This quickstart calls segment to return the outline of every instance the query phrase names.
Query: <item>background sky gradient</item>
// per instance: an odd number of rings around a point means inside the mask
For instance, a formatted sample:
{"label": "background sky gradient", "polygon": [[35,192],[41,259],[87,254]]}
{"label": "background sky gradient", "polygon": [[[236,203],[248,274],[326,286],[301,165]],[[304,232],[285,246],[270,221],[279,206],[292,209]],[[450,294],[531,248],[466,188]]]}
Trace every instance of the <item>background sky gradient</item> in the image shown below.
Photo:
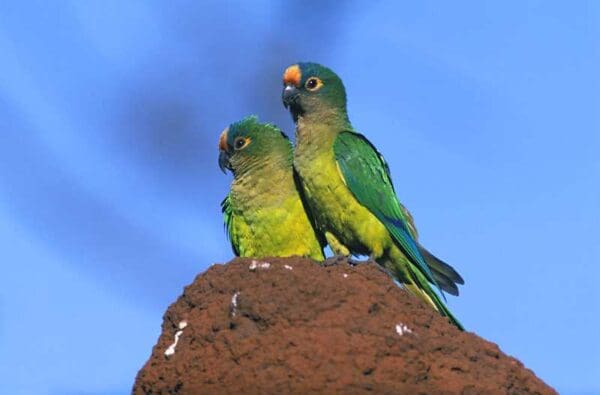
{"label": "background sky gradient", "polygon": [[600,394],[600,297],[594,288],[600,280],[600,3],[543,1],[378,3],[351,2],[197,2],[95,1],[0,2],[0,260],[2,267],[0,294],[0,394],[126,394],[159,335],[164,310],[196,276],[214,262],[225,262],[232,257],[223,229],[219,205],[232,178],[221,174],[217,165],[217,139],[223,127],[252,112],[292,133],[292,120],[281,104],[281,74],[287,65],[300,60],[323,62],[339,73],[348,88],[350,120],[385,154],[400,198],[414,214],[424,245],[460,270],[467,282],[458,298],[449,297],[450,307],[469,330],[501,345],[563,394]]}

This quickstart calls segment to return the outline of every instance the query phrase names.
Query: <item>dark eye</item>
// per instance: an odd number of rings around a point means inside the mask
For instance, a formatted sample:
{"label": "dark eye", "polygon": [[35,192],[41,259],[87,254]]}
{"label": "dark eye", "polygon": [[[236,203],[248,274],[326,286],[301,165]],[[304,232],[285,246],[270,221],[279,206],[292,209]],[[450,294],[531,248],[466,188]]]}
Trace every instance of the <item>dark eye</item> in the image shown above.
{"label": "dark eye", "polygon": [[315,77],[312,77],[308,79],[305,84],[306,89],[310,91],[314,91],[320,88],[323,84],[321,80],[319,78]]}
{"label": "dark eye", "polygon": [[242,149],[249,144],[250,140],[251,139],[243,137],[239,137],[234,140],[234,147],[237,151],[238,150]]}

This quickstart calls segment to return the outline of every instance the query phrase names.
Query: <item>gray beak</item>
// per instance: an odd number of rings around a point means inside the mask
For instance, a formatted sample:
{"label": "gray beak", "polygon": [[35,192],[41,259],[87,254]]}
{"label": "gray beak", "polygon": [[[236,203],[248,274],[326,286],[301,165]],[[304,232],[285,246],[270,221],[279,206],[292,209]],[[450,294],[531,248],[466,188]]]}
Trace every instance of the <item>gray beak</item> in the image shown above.
{"label": "gray beak", "polygon": [[293,85],[286,85],[283,90],[282,97],[283,102],[284,106],[286,109],[292,105],[296,98],[299,92],[297,88]]}
{"label": "gray beak", "polygon": [[225,174],[227,169],[232,171],[231,165],[229,160],[230,158],[229,154],[225,151],[221,150],[219,154],[219,167]]}

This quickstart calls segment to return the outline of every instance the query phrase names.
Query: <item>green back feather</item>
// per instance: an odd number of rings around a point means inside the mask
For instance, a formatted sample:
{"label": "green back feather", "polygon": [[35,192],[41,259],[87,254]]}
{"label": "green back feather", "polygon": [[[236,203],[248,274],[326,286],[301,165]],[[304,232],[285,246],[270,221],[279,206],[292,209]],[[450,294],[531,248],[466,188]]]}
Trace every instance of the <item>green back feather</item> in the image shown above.
{"label": "green back feather", "polygon": [[447,317],[460,329],[464,329],[462,325],[444,304],[437,293],[430,287],[429,282],[436,286],[441,295],[445,298],[440,286],[422,255],[418,244],[412,234],[410,220],[407,216],[395,193],[389,172],[389,168],[383,157],[365,137],[355,132],[346,131],[339,134],[334,142],[334,154],[345,182],[347,186],[358,201],[375,215],[384,225],[398,246],[408,259],[408,270],[413,282],[430,297],[440,312]]}
{"label": "green back feather", "polygon": [[360,203],[372,212],[386,227],[399,247],[409,259],[423,274],[428,281],[439,287],[430,269],[423,258],[411,233],[408,220],[395,193],[389,174],[389,169],[384,159],[364,136],[354,132],[347,131],[339,134],[334,143],[334,154],[347,186]]}

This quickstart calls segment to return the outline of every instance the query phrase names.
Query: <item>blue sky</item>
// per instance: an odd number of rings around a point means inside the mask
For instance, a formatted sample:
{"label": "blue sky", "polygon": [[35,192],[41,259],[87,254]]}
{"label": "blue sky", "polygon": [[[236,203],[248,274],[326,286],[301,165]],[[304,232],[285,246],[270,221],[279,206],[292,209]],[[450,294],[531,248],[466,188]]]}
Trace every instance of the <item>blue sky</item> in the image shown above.
{"label": "blue sky", "polygon": [[346,83],[351,121],[386,155],[400,197],[416,217],[423,244],[460,270],[467,282],[459,298],[451,298],[450,305],[467,328],[496,343],[564,394],[600,393],[599,298],[593,287],[600,279],[600,155],[600,8],[597,2],[422,2],[418,4],[345,2],[319,2],[314,4],[177,2],[8,2],[0,4],[0,254],[4,279],[0,292],[0,392],[18,394],[126,394],[159,335],[164,310],[193,278],[211,264],[232,258],[222,227],[219,206],[231,179],[218,170],[216,144],[221,129],[251,112],[291,133],[294,127],[280,100],[281,74],[286,66],[299,60],[318,61],[336,70]]}

